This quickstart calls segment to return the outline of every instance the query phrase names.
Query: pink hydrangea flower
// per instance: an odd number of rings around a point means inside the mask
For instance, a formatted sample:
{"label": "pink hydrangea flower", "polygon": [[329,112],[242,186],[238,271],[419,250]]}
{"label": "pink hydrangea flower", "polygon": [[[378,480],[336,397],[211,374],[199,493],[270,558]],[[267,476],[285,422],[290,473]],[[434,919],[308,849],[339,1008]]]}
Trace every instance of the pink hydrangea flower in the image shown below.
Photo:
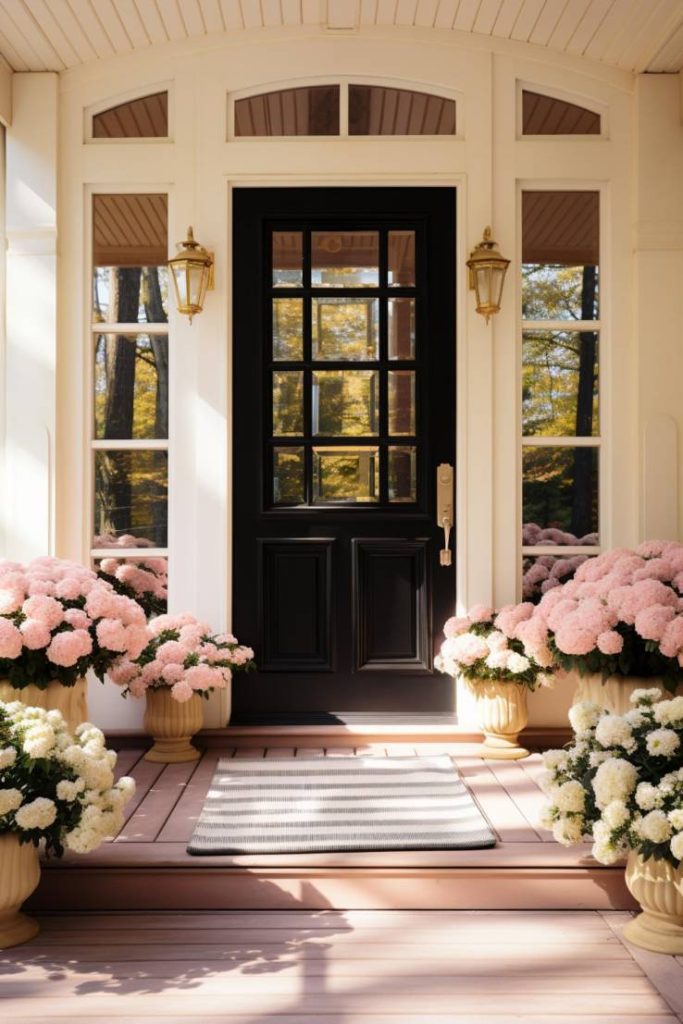
{"label": "pink hydrangea flower", "polygon": [[22,649],[22,635],[18,628],[9,620],[4,618],[0,618],[0,658],[4,659],[15,660],[20,656]]}
{"label": "pink hydrangea flower", "polygon": [[168,640],[157,649],[156,656],[157,660],[163,665],[169,665],[173,663],[182,666],[189,652],[186,646],[179,641]]}
{"label": "pink hydrangea flower", "polygon": [[447,620],[443,628],[443,632],[446,638],[457,636],[467,631],[471,623],[468,617],[461,617],[453,616]]}
{"label": "pink hydrangea flower", "polygon": [[64,621],[64,610],[59,601],[52,597],[44,595],[36,595],[28,598],[24,603],[22,607],[23,614],[27,617],[44,623],[52,631]]}
{"label": "pink hydrangea flower", "polygon": [[570,619],[562,621],[555,631],[555,643],[562,652],[572,655],[586,655],[595,648],[597,639],[595,632],[581,626]]}
{"label": "pink hydrangea flower", "polygon": [[170,685],[178,682],[182,680],[184,676],[184,669],[182,665],[175,663],[169,663],[164,666],[161,675],[165,683]]}
{"label": "pink hydrangea flower", "polygon": [[20,626],[24,646],[30,650],[36,650],[48,647],[52,639],[52,635],[50,629],[45,623],[35,619],[26,619]]}
{"label": "pink hydrangea flower", "polygon": [[489,621],[493,618],[494,610],[489,606],[482,604],[477,604],[468,610],[468,617],[471,623],[480,623]]}
{"label": "pink hydrangea flower", "polygon": [[76,608],[69,608],[64,613],[64,621],[76,629],[89,629],[92,624],[92,621],[83,610]]}
{"label": "pink hydrangea flower", "polygon": [[658,605],[653,605],[638,612],[635,618],[635,629],[643,639],[660,642],[667,626],[675,616],[674,609],[668,606]]}
{"label": "pink hydrangea flower", "polygon": [[597,638],[597,646],[600,652],[608,656],[619,654],[623,648],[623,638],[617,631],[609,630],[599,634]]}
{"label": "pink hydrangea flower", "polygon": [[79,659],[92,653],[92,641],[89,633],[83,630],[74,630],[59,633],[54,636],[50,645],[47,650],[47,657],[54,664],[64,667],[72,667]]}
{"label": "pink hydrangea flower", "polygon": [[107,650],[114,651],[122,653],[128,650],[128,638],[126,628],[122,622],[116,619],[104,618],[97,623],[96,630],[96,634],[99,646]]}
{"label": "pink hydrangea flower", "polygon": [[174,699],[179,702],[185,702],[191,699],[195,692],[186,680],[181,680],[173,685],[171,689],[171,694]]}

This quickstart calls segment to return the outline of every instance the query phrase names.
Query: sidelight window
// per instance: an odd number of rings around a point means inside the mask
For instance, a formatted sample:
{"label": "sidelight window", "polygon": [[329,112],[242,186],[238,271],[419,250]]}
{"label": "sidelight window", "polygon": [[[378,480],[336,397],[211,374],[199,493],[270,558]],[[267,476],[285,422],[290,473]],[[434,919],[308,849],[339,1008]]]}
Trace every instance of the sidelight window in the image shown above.
{"label": "sidelight window", "polygon": [[285,230],[275,226],[270,232],[271,268],[268,273],[266,359],[268,370],[269,413],[267,421],[266,506],[352,505],[414,505],[418,502],[420,354],[418,323],[421,298],[416,262],[417,233],[414,227],[372,225],[358,230]]}
{"label": "sidelight window", "polygon": [[595,191],[523,191],[522,195],[522,436],[523,598],[537,601],[543,592],[569,576],[583,557],[598,552],[600,543],[600,482],[601,412],[599,403],[601,307],[599,253],[599,193]]}
{"label": "sidelight window", "polygon": [[[93,242],[91,341],[93,357],[92,452],[93,494],[92,558],[105,571],[128,581],[133,589],[156,582],[156,599],[165,598],[167,567],[169,384],[167,238],[167,195],[145,194],[95,194],[92,208]],[[147,572],[136,576],[133,571],[116,572],[125,566]]]}

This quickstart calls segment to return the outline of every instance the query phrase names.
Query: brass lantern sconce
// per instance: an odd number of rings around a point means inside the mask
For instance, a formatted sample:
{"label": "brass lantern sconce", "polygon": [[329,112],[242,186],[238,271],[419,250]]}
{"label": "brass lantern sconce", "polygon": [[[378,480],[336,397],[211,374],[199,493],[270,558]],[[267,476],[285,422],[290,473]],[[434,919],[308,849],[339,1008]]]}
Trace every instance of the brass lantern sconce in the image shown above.
{"label": "brass lantern sconce", "polygon": [[191,324],[194,316],[202,311],[206,292],[213,288],[213,255],[194,239],[192,226],[188,227],[186,240],[178,244],[178,253],[167,261],[171,272],[176,296],[177,310],[188,317]]}
{"label": "brass lantern sconce", "polygon": [[486,226],[482,241],[474,248],[467,263],[469,270],[469,287],[476,292],[476,311],[484,316],[487,324],[493,314],[499,311],[505,275],[510,261],[501,255],[497,247],[497,243],[491,238],[491,228]]}

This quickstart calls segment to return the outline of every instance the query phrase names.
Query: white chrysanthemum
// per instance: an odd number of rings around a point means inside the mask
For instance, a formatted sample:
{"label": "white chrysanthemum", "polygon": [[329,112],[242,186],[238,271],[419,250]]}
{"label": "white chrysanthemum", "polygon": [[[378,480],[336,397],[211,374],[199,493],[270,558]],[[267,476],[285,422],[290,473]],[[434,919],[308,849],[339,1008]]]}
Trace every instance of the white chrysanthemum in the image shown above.
{"label": "white chrysanthemum", "polygon": [[28,729],[24,735],[23,740],[23,747],[28,756],[34,759],[46,758],[53,749],[55,744],[55,733],[51,726],[45,722]]}
{"label": "white chrysanthemum", "polygon": [[521,674],[527,671],[530,666],[530,662],[527,657],[516,652],[513,652],[509,655],[507,669],[514,674]]}
{"label": "white chrysanthemum", "polygon": [[683,830],[683,808],[677,808],[668,812],[668,819],[675,830]]}
{"label": "white chrysanthemum", "polygon": [[653,704],[661,698],[662,692],[660,688],[653,687],[655,688],[641,688],[633,691],[629,698],[631,703],[635,705],[640,703]]}
{"label": "white chrysanthemum", "polygon": [[614,800],[603,810],[602,819],[610,829],[618,829],[624,826],[630,819],[631,815],[627,805],[622,800]]}
{"label": "white chrysanthemum", "polygon": [[56,730],[66,730],[66,724],[60,711],[56,709],[49,709],[46,714],[46,721]]}
{"label": "white chrysanthemum", "polygon": [[569,846],[581,842],[584,832],[584,819],[577,815],[576,817],[564,818],[554,822],[552,829],[553,833],[553,837],[556,841],[565,846]]}
{"label": "white chrysanthemum", "polygon": [[554,801],[559,810],[563,813],[575,812],[579,812],[583,811],[585,804],[585,791],[583,785],[576,780],[572,780],[558,787],[554,795]]}
{"label": "white chrysanthemum", "polygon": [[589,755],[589,763],[591,767],[597,767],[601,764],[615,755],[610,751],[592,751]]}
{"label": "white chrysanthemum", "polygon": [[596,725],[595,734],[596,740],[604,747],[620,746],[631,751],[635,746],[632,729],[628,722],[618,715],[609,714],[602,717]]}
{"label": "white chrysanthemum", "polygon": [[646,744],[648,752],[654,756],[669,757],[676,753],[680,746],[680,738],[674,730],[668,729],[659,729],[653,731],[646,736]]}
{"label": "white chrysanthemum", "polygon": [[542,808],[539,816],[538,823],[541,828],[552,830],[556,817],[556,809],[552,803],[545,803]]}
{"label": "white chrysanthemum", "polygon": [[54,823],[57,815],[57,808],[53,801],[44,797],[39,797],[19,808],[15,813],[15,821],[18,827],[24,830],[41,829],[47,828]]}
{"label": "white chrysanthemum", "polygon": [[638,829],[641,835],[646,839],[654,843],[662,843],[667,841],[671,838],[672,830],[671,825],[665,813],[660,810],[656,809],[651,811],[643,817],[639,824]]}
{"label": "white chrysanthemum", "polygon": [[8,747],[0,749],[0,771],[9,767],[16,761],[16,750],[12,747]]}
{"label": "white chrysanthemum", "polygon": [[615,800],[625,800],[634,789],[637,781],[637,770],[631,763],[620,758],[610,758],[598,767],[592,783],[598,807],[603,808]]}
{"label": "white chrysanthemum", "polygon": [[624,850],[620,844],[616,844],[613,840],[612,831],[608,825],[603,821],[598,821],[593,826],[593,833],[594,843],[592,849],[592,854],[600,863],[609,864],[614,864],[623,856]]}
{"label": "white chrysanthemum", "polygon": [[0,789],[0,817],[18,809],[21,805],[23,798],[21,791],[15,788],[9,788],[5,789]]}
{"label": "white chrysanthemum", "polygon": [[653,711],[655,719],[660,725],[669,726],[683,722],[683,695],[669,700],[661,701],[654,706]]}
{"label": "white chrysanthemum", "polygon": [[645,712],[640,708],[631,708],[622,716],[629,724],[633,729],[641,726],[647,721]]}
{"label": "white chrysanthemum", "polygon": [[131,798],[135,794],[136,788],[136,783],[134,778],[126,776],[122,776],[117,782],[117,788],[123,792],[127,800]]}
{"label": "white chrysanthemum", "polygon": [[498,649],[490,652],[485,661],[486,666],[493,671],[504,671],[509,668],[509,661],[513,654],[504,649]]}
{"label": "white chrysanthemum", "polygon": [[57,798],[64,801],[71,802],[75,800],[85,787],[85,783],[83,779],[77,779],[76,781],[62,780],[57,784],[56,791]]}
{"label": "white chrysanthemum", "polygon": [[657,787],[649,783],[643,782],[637,786],[635,794],[635,800],[638,807],[645,811],[651,810],[657,806],[661,798]]}
{"label": "white chrysanthemum", "polygon": [[670,849],[673,857],[680,861],[683,860],[683,832],[679,832],[670,840]]}
{"label": "white chrysanthemum", "polygon": [[543,753],[543,760],[545,768],[550,771],[556,771],[566,768],[569,760],[569,756],[567,751],[559,749],[551,749]]}
{"label": "white chrysanthemum", "polygon": [[587,701],[576,704],[569,709],[569,719],[574,731],[579,734],[589,731],[595,727],[603,712],[602,707],[594,702]]}

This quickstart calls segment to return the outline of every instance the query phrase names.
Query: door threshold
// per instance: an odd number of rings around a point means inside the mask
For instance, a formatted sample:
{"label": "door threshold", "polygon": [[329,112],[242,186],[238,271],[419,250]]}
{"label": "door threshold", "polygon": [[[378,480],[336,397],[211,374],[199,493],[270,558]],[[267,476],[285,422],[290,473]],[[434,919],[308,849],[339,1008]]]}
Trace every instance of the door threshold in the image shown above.
{"label": "door threshold", "polygon": [[383,711],[351,712],[338,711],[310,713],[296,712],[277,713],[264,711],[236,713],[232,716],[230,726],[236,727],[291,726],[317,726],[351,728],[368,725],[373,727],[384,726],[408,726],[414,731],[416,727],[431,726],[456,729],[458,722],[457,715],[451,712],[387,712]]}

